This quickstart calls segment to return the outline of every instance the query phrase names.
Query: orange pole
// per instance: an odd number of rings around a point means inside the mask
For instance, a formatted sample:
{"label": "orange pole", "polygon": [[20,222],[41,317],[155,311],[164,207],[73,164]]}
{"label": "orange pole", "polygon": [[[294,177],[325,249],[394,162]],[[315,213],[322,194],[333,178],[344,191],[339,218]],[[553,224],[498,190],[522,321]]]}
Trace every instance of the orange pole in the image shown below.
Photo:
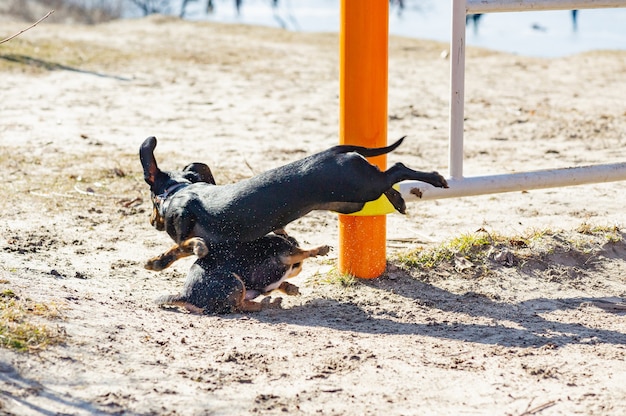
{"label": "orange pole", "polygon": [[[340,56],[340,144],[348,144],[372,147],[381,147],[387,145],[388,24],[389,0],[341,0]],[[363,278],[376,278],[384,272],[386,265],[386,219],[385,215],[375,216],[357,216],[339,215],[339,271]],[[369,161],[386,170],[386,156],[379,156]]]}

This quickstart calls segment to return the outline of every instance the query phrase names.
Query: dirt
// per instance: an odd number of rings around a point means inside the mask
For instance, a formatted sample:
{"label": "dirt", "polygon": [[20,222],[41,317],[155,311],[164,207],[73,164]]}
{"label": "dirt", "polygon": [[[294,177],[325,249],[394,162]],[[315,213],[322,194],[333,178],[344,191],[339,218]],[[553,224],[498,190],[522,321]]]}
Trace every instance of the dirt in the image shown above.
{"label": "dirt", "polygon": [[[152,299],[180,288],[192,259],[184,259],[160,274],[144,270],[143,262],[171,245],[170,239],[149,226],[150,199],[138,159],[139,144],[150,134],[159,138],[156,156],[162,169],[175,169],[195,160],[209,163],[219,183],[234,182],[338,143],[338,35],[306,34],[256,27],[189,22],[155,17],[90,26],[42,24],[0,47],[0,166],[4,185],[0,208],[0,291],[9,290],[22,300],[58,305],[62,318],[31,317],[57,330],[62,342],[24,352],[0,348],[0,413],[12,415],[58,414],[199,415],[249,414],[408,415],[414,414],[613,415],[626,413],[626,322],[623,308],[626,295],[626,257],[623,182],[410,203],[408,215],[388,215],[388,269],[379,279],[352,281],[336,274],[337,215],[317,211],[291,224],[287,230],[305,246],[329,243],[334,249],[328,257],[308,260],[301,275],[291,280],[300,287],[301,296],[283,296],[282,308],[247,314],[203,316],[158,308]],[[626,52],[602,51],[556,59],[535,59],[471,48],[467,60],[465,173],[469,176],[623,161],[626,137]],[[443,58],[446,44],[394,37],[390,40],[388,138],[409,137],[389,158],[420,170],[447,170],[449,60]],[[547,251],[534,248],[494,252],[481,264],[459,257],[432,268],[408,266],[400,260],[413,249],[430,250],[477,231],[509,236],[513,242],[537,229],[551,244]],[[24,23],[3,23],[2,35],[17,32]],[[580,232],[592,226],[608,232]]]}

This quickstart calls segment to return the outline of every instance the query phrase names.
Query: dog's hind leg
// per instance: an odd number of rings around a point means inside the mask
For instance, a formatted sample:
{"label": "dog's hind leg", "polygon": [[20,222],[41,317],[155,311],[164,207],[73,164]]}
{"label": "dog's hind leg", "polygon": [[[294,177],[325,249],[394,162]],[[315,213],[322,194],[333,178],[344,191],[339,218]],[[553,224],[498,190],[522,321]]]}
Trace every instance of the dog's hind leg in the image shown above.
{"label": "dog's hind leg", "polygon": [[256,312],[260,311],[264,309],[272,308],[276,309],[280,308],[282,302],[282,298],[277,298],[273,300],[268,297],[264,298],[261,302],[257,302],[246,298],[246,292],[243,280],[237,274],[233,273],[234,277],[238,279],[241,283],[244,288],[242,292],[240,297],[235,301],[235,310],[243,312]]}
{"label": "dog's hind leg", "polygon": [[402,214],[406,214],[406,204],[400,192],[393,188],[391,188],[384,192],[384,194],[393,206],[398,212]]}
{"label": "dog's hind leg", "polygon": [[313,257],[319,256],[323,256],[329,253],[330,247],[326,245],[322,245],[311,249],[305,250],[298,247],[295,247],[292,252],[286,255],[282,255],[280,258],[282,263],[286,265],[293,265],[299,263],[308,258]]}
{"label": "dog's hind leg", "polygon": [[389,188],[390,188],[397,183],[406,180],[415,180],[431,184],[436,187],[444,188],[448,188],[448,184],[443,176],[436,172],[424,172],[411,169],[400,163],[396,163],[384,172],[388,182]]}
{"label": "dog's hind leg", "polygon": [[196,237],[192,237],[179,244],[174,245],[170,249],[156,257],[149,259],[144,266],[146,269],[154,271],[161,271],[173,264],[178,259],[190,256],[195,254],[198,258],[202,258],[208,254],[208,248],[202,238]]}

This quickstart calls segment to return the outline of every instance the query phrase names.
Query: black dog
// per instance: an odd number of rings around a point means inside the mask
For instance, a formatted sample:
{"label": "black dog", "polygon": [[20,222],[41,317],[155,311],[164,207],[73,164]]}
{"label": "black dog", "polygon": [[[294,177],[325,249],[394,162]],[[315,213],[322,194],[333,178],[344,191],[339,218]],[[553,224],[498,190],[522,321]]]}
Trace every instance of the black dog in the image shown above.
{"label": "black dog", "polygon": [[[404,138],[387,147],[373,148],[345,145],[340,145],[236,183],[216,186],[209,168],[205,164],[196,163],[188,166],[181,171],[161,171],[158,167],[154,155],[157,139],[149,136],[141,146],[139,153],[144,172],[144,178],[151,190],[153,203],[152,225],[159,230],[165,230],[177,244],[165,254],[170,256],[180,252],[188,252],[187,248],[180,250],[178,245],[190,245],[200,258],[208,249],[202,246],[202,241],[209,245],[242,241],[252,241],[282,227],[314,210],[330,210],[345,214],[353,213],[361,210],[365,203],[375,200],[384,193],[398,212],[404,213],[406,208],[404,198],[391,186],[405,180],[418,180],[440,187],[448,187],[445,179],[436,172],[427,173],[413,170],[400,163],[395,164],[384,173],[364,158],[386,154],[397,148]],[[171,262],[160,262],[158,257],[150,261],[152,270],[161,270],[161,266],[167,267]],[[188,241],[196,236],[201,238]]]}
{"label": "black dog", "polygon": [[270,301],[267,297],[262,303],[251,300],[262,294],[266,294],[277,289],[289,295],[299,295],[298,287],[284,280],[295,276],[301,271],[302,261],[310,257],[328,254],[329,246],[321,246],[307,250],[300,249],[296,240],[285,235],[268,235],[254,241],[219,244],[211,247],[211,251],[194,263],[190,269],[183,290],[180,294],[163,296],[156,300],[156,304],[182,306],[194,313],[227,313],[239,311],[245,312],[258,311],[266,307],[277,307],[280,303],[280,298]]}

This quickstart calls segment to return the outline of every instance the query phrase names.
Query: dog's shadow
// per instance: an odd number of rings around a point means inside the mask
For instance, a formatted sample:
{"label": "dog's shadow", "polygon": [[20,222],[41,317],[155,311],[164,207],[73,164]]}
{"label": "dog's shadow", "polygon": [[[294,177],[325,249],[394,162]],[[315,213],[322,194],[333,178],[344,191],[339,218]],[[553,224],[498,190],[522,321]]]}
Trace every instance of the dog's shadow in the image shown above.
{"label": "dog's shadow", "polygon": [[262,322],[271,323],[286,323],[299,326],[325,327],[340,331],[348,331],[372,334],[405,335],[417,335],[512,347],[539,347],[549,345],[560,347],[569,344],[595,344],[600,343],[626,345],[626,333],[612,330],[588,327],[581,323],[566,323],[544,318],[540,314],[558,310],[579,308],[583,303],[594,303],[594,298],[576,298],[556,299],[538,298],[517,303],[499,302],[482,295],[471,292],[456,294],[418,280],[407,274],[402,273],[394,279],[381,278],[370,281],[365,280],[359,283],[387,293],[398,294],[415,304],[415,309],[407,312],[406,305],[402,310],[403,316],[398,316],[398,311],[392,309],[393,303],[375,305],[359,302],[358,293],[346,301],[329,298],[312,299],[303,304],[280,310],[267,311],[250,316]]}

